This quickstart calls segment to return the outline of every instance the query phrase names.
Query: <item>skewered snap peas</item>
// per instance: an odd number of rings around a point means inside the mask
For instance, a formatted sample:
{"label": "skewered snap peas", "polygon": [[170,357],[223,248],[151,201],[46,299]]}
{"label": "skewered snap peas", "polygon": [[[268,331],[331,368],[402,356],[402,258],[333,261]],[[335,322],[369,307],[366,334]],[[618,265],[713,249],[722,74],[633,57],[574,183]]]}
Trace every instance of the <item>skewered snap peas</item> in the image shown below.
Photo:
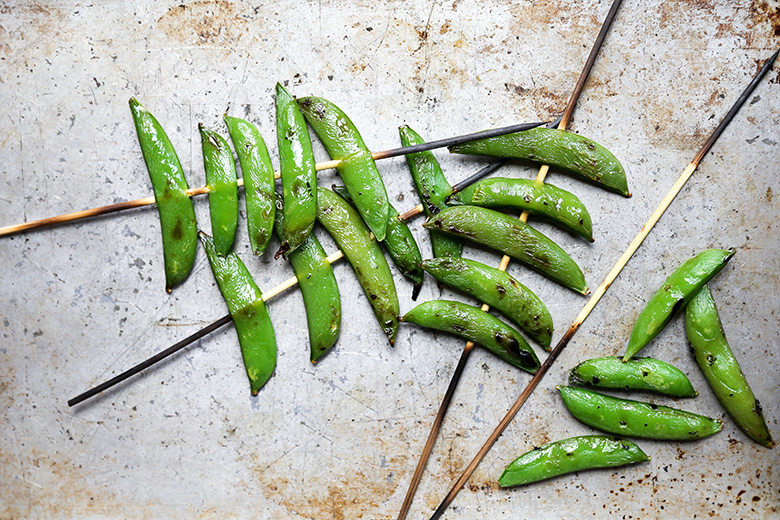
{"label": "skewered snap peas", "polygon": [[201,124],[199,128],[201,136],[204,165],[209,192],[208,197],[213,239],[217,253],[223,256],[227,254],[234,242],[238,221],[238,199],[237,176],[233,155],[226,141],[217,133],[207,129]]}
{"label": "skewered snap peas", "polygon": [[613,467],[648,461],[650,457],[643,452],[634,442],[614,437],[592,435],[565,439],[549,443],[534,449],[522,455],[509,464],[499,479],[500,487],[506,487],[524,485],[569,473],[596,468]]}
{"label": "skewered snap peas", "polygon": [[598,388],[618,389],[647,391],[679,397],[694,397],[698,395],[683,372],[670,364],[657,359],[646,357],[636,357],[624,363],[618,355],[587,360],[574,367],[570,372],[569,383],[580,386],[590,386]]}

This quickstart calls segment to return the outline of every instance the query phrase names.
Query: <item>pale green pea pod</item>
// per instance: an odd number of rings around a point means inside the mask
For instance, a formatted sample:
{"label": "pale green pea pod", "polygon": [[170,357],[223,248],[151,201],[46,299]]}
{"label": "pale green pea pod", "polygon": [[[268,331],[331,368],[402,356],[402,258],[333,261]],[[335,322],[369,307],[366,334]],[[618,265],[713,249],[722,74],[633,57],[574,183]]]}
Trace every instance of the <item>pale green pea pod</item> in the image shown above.
{"label": "pale green pea pod", "polygon": [[226,141],[217,133],[207,129],[201,124],[199,128],[201,135],[204,166],[209,192],[208,196],[211,225],[216,252],[221,255],[226,255],[232,247],[235,237],[238,221],[238,199],[237,176],[233,155]]}
{"label": "pale green pea pod", "polygon": [[694,397],[698,395],[683,372],[670,364],[657,359],[646,357],[636,357],[626,362],[622,361],[620,356],[612,356],[586,360],[572,369],[569,376],[569,384],[599,388],[634,390],[651,392],[678,397]]}

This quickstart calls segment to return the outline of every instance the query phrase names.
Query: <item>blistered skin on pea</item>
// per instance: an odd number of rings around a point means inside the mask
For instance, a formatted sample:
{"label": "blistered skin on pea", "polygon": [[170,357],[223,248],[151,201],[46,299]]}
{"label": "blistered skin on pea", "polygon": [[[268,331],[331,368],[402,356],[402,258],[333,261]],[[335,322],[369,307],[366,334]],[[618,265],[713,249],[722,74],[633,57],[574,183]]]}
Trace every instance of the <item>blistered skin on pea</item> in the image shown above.
{"label": "blistered skin on pea", "polygon": [[232,247],[235,237],[238,221],[238,199],[237,176],[233,155],[226,141],[218,134],[199,125],[201,135],[204,166],[209,192],[208,196],[211,225],[216,250],[218,254],[225,255]]}
{"label": "blistered skin on pea", "polygon": [[761,406],[756,398],[729,345],[713,297],[706,284],[686,307],[686,330],[689,343],[696,361],[721,404],[737,425],[741,429],[752,439],[769,448],[775,445],[763,415]]}
{"label": "blistered skin on pea", "polygon": [[624,363],[619,355],[586,360],[572,369],[569,376],[569,383],[574,385],[600,388],[634,390],[645,391],[680,397],[694,397],[698,395],[683,372],[671,365],[663,361],[647,357],[636,357]]}

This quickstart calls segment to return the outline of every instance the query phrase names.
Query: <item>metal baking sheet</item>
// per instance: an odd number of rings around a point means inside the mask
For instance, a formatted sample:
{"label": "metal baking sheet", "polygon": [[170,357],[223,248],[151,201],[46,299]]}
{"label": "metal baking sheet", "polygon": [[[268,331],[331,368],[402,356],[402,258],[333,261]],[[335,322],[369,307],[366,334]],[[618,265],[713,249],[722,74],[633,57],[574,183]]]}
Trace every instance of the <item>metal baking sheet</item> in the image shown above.
{"label": "metal baking sheet", "polygon": [[[234,331],[228,326],[136,378],[72,410],[65,401],[226,314],[202,250],[190,278],[170,296],[165,293],[157,212],[149,207],[0,239],[0,518],[390,518],[397,514],[428,430],[464,343],[456,338],[403,325],[394,348],[388,346],[348,265],[335,266],[345,312],[341,337],[334,351],[314,367],[310,361],[302,298],[294,289],[268,303],[280,347],[276,375],[257,397],[250,396]],[[221,130],[224,110],[258,123],[276,162],[273,93],[277,80],[297,96],[322,95],[346,109],[374,151],[398,146],[397,126],[408,123],[429,140],[522,121],[548,120],[562,111],[610,3],[606,1],[347,1],[234,3],[229,1],[43,2],[24,1],[0,3],[0,226],[151,195],[126,100],[134,95],[158,116],[178,151],[192,186],[204,184],[197,123]],[[446,518],[775,518],[780,496],[778,452],[754,444],[725,416],[688,353],[682,322],[677,318],[645,351],[683,368],[701,394],[694,400],[649,399],[725,419],[724,431],[700,443],[639,442],[653,460],[630,468],[574,474],[520,489],[500,490],[495,479],[515,456],[550,440],[593,432],[568,415],[555,391],[573,365],[587,358],[620,352],[642,305],[675,266],[706,247],[736,247],[737,255],[711,283],[728,337],[762,404],[774,438],[780,437],[778,250],[780,123],[780,65],[776,65],[748,102],[447,512]],[[779,2],[675,1],[624,1],[577,107],[571,128],[609,147],[627,168],[633,197],[626,199],[553,171],[547,181],[577,193],[594,217],[594,244],[532,220],[578,261],[595,288],[753,75],[780,42]],[[469,362],[409,516],[426,519],[530,378],[478,350]],[[554,317],[557,341],[586,300],[513,263],[508,270],[545,300]],[[418,203],[405,162],[399,157],[379,164],[391,199],[402,212]],[[250,256],[243,222],[236,247],[264,290],[292,275],[284,261]],[[448,178],[456,183],[485,162],[437,152]],[[442,297],[467,300],[427,279],[419,301]],[[411,287],[394,269],[403,313],[412,308]],[[498,265],[496,253],[468,246],[465,256]],[[513,163],[501,174],[533,179],[536,169]],[[411,225],[426,257],[431,247],[419,218]],[[208,229],[207,202],[201,197],[195,202],[199,225]],[[335,172],[323,172],[322,185],[336,182]],[[334,242],[317,230],[330,251]]]}

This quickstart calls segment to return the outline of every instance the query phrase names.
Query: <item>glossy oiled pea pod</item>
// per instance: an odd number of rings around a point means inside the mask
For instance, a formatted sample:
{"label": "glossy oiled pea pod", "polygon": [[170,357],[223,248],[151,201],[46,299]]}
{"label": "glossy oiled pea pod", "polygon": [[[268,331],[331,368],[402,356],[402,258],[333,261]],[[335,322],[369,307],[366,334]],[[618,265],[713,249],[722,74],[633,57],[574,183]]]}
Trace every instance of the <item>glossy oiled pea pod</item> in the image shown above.
{"label": "glossy oiled pea pod", "polygon": [[638,317],[629,339],[623,361],[627,361],[658,335],[675,314],[684,308],[687,302],[691,300],[706,283],[723,268],[735,253],[735,249],[724,250],[718,249],[710,249],[702,252],[682,264],[668,277],[664,283],[652,296]]}
{"label": "glossy oiled pea pod", "polygon": [[492,353],[511,364],[523,370],[534,373],[539,369],[540,363],[534,351],[523,337],[509,326],[486,312],[476,307],[459,302],[444,300],[432,300],[418,305],[402,317],[402,321],[412,323],[424,327],[452,333],[486,348]]}
{"label": "glossy oiled pea pod", "polygon": [[345,113],[332,103],[324,99],[316,97],[306,97],[297,101],[306,119],[322,142],[331,158],[342,160],[337,169],[354,202],[359,213],[376,238],[380,241],[385,239],[389,208],[388,197],[382,180],[370,152],[364,143],[357,129]]}
{"label": "glossy oiled pea pod", "polygon": [[[405,155],[406,159],[414,181],[415,186],[422,203],[425,215],[429,217],[447,207],[446,200],[452,193],[452,187],[444,176],[440,166],[432,152],[427,151]],[[441,233],[434,230],[429,230],[433,256],[437,258],[447,256],[460,257],[462,252],[462,240]],[[401,126],[399,130],[402,146],[406,147],[421,144],[425,142],[417,133],[408,126]]]}
{"label": "glossy oiled pea pod", "polygon": [[587,294],[588,287],[583,274],[579,267],[567,253],[548,238],[524,222],[491,209],[472,206],[458,206],[448,208],[433,216],[423,226],[427,228],[439,230],[448,234],[464,238],[499,251],[520,261],[534,268],[546,276],[562,285],[582,294]]}
{"label": "glossy oiled pea pod", "polygon": [[283,220],[285,241],[281,244],[280,253],[284,254],[297,248],[304,242],[311,232],[316,218],[316,204],[317,190],[315,161],[306,122],[294,98],[286,91],[282,85],[277,83],[276,92],[277,139],[280,159],[280,173],[284,197]]}
{"label": "glossy oiled pea pod", "polygon": [[450,148],[453,153],[469,154],[522,159],[552,166],[584,178],[597,184],[608,190],[630,197],[627,185],[625,170],[619,161],[609,150],[589,139],[573,133],[551,128],[538,127],[532,129],[457,145]]}
{"label": "glossy oiled pea pod", "polygon": [[188,188],[179,159],[165,132],[154,116],[139,103],[135,98],[131,98],[129,103],[143,155],[152,184],[161,224],[166,281],[166,290],[170,293],[174,287],[187,277],[193,266],[197,244],[197,227],[193,203],[186,192]]}
{"label": "glossy oiled pea pod", "polygon": [[612,437],[596,435],[589,435],[555,441],[533,449],[519,457],[509,464],[498,480],[501,487],[525,485],[569,473],[591,469],[620,466],[649,461],[650,457],[643,452],[636,444],[628,440]]}
{"label": "glossy oiled pea pod", "polygon": [[751,389],[726,339],[720,318],[709,288],[706,284],[686,306],[686,328],[687,336],[697,363],[701,369],[718,399],[740,429],[757,442],[771,448],[774,444],[763,415],[761,406]]}
{"label": "glossy oiled pea pod", "polygon": [[478,182],[451,196],[449,200],[451,204],[463,204],[494,208],[509,207],[522,210],[546,219],[593,242],[591,218],[584,205],[574,194],[549,184],[539,183],[534,180],[503,178],[496,177]]}
{"label": "glossy oiled pea pod", "polygon": [[533,292],[505,272],[475,261],[452,257],[444,257],[437,259],[425,260],[422,264],[422,268],[442,283],[468,294],[502,313],[509,318],[546,350],[550,349],[553,326],[552,318],[546,306]]}
{"label": "glossy oiled pea pod", "polygon": [[700,439],[714,434],[720,431],[723,425],[722,421],[685,411],[664,406],[612,397],[582,389],[564,386],[557,386],[567,408],[573,416],[582,422],[597,429],[617,435],[666,440],[682,441]]}
{"label": "glossy oiled pea pod", "polygon": [[240,258],[232,251],[223,256],[216,253],[213,238],[201,232],[200,237],[205,249],[214,275],[227,306],[238,335],[242,355],[252,394],[255,396],[273,374],[276,364],[277,351],[274,330],[260,291]]}
{"label": "glossy oiled pea pod", "polygon": [[217,253],[224,256],[232,247],[235,237],[238,221],[238,199],[237,176],[233,155],[226,141],[217,133],[207,129],[201,124],[199,128],[201,136],[204,165],[209,192],[208,197],[213,239]]}
{"label": "glossy oiled pea pod", "polygon": [[317,218],[334,239],[352,267],[365,293],[379,323],[388,338],[390,345],[394,344],[398,326],[399,305],[394,282],[388,265],[377,241],[372,238],[371,233],[353,207],[337,194],[325,188],[319,188],[317,202]]}
{"label": "glossy oiled pea pod", "polygon": [[694,397],[698,395],[683,372],[670,364],[657,359],[646,357],[636,357],[624,363],[619,355],[586,360],[572,369],[569,376],[569,383],[574,385],[600,388],[634,390],[653,392],[678,397]]}
{"label": "glossy oiled pea pod", "polygon": [[260,255],[265,252],[273,230],[275,212],[274,195],[275,184],[273,167],[264,141],[256,126],[242,119],[225,115],[224,119],[241,167],[244,190],[247,223],[250,246],[253,254]]}

